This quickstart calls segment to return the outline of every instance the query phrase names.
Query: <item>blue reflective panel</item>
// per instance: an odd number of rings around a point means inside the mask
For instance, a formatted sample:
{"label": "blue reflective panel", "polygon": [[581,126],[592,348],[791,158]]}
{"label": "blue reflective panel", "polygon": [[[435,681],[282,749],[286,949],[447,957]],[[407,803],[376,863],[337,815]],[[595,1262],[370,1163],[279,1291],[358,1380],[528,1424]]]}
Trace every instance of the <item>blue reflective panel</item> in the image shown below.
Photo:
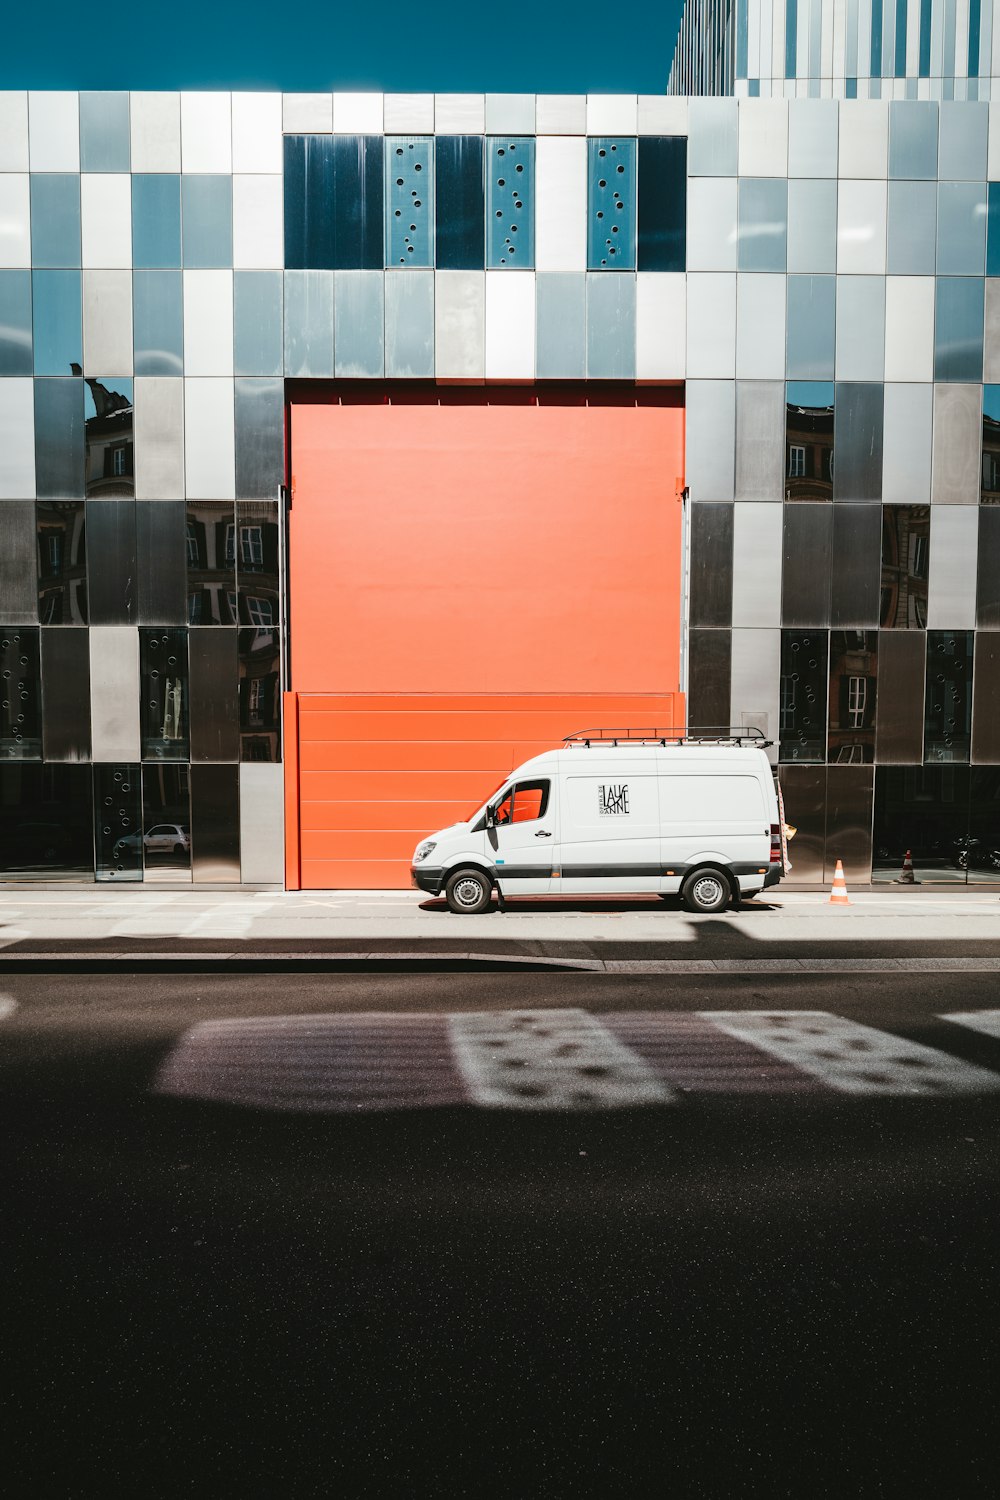
{"label": "blue reflective panel", "polygon": [[684,272],[686,267],[687,140],[683,137],[642,137],[638,143],[637,218],[638,222],[637,267],[639,271]]}
{"label": "blue reflective panel", "polygon": [[901,181],[888,183],[887,271],[891,274],[934,274],[936,254],[937,187],[934,183]]}
{"label": "blue reflective panel", "polygon": [[488,175],[487,209],[489,229],[487,244],[487,263],[490,268],[507,267],[529,269],[534,267],[534,184],[535,146],[533,138],[490,139],[487,151]]}
{"label": "blue reflective panel", "polygon": [[484,142],[481,136],[455,136],[437,137],[435,154],[436,204],[436,264],[438,269],[483,269],[485,262],[485,221]]}
{"label": "blue reflective panel", "polygon": [[181,177],[183,241],[183,263],[186,268],[224,268],[232,266],[232,178],[227,175],[185,175]]}
{"label": "blue reflective panel", "polygon": [[129,116],[129,95],[124,92],[83,92],[80,96],[80,135],[81,167],[84,172],[128,172],[130,165]]}
{"label": "blue reflective panel", "polygon": [[235,374],[239,376],[277,376],[283,373],[283,320],[282,271],[237,271],[234,275],[234,342]]}
{"label": "blue reflective panel", "polygon": [[133,276],[134,368],[136,375],[157,375],[180,376],[183,371],[183,318],[182,275],[180,271],[164,270],[160,271],[136,271]]}
{"label": "blue reflective panel", "polygon": [[628,138],[593,138],[588,141],[588,205],[589,213],[588,236],[588,267],[593,270],[607,269],[634,270],[636,258],[636,140]]}
{"label": "blue reflective panel", "polygon": [[432,137],[387,137],[385,143],[386,264],[390,267],[432,267],[434,263],[434,141]]}
{"label": "blue reflective panel", "polygon": [[935,318],[935,380],[946,382],[981,382],[983,373],[984,307],[984,283],[981,278],[945,277],[937,279]]}
{"label": "blue reflective panel", "polygon": [[937,262],[937,275],[982,275],[984,271],[987,211],[987,196],[984,184],[972,182],[941,182],[939,187]]}
{"label": "blue reflective panel", "polygon": [[28,376],[32,374],[31,273],[27,270],[0,270],[0,376]]}
{"label": "blue reflective panel", "polygon": [[836,309],[836,277],[832,275],[817,276],[789,276],[787,280],[786,373],[797,380],[831,380],[834,373]]}
{"label": "blue reflective panel", "polygon": [[284,166],[285,264],[287,269],[382,269],[384,265],[383,234],[383,136],[286,136],[284,140]]}
{"label": "blue reflective panel", "polygon": [[34,346],[35,375],[66,376],[82,373],[82,327],[81,272],[69,270],[39,270],[32,273],[32,291]]}
{"label": "blue reflective panel", "polygon": [[34,383],[36,493],[39,499],[81,499],[85,488],[83,379],[65,379],[36,379]]}
{"label": "blue reflective panel", "polygon": [[741,178],[739,182],[738,209],[738,269],[746,271],[784,271],[786,267],[787,239],[787,183],[786,179]]}
{"label": "blue reflective panel", "polygon": [[176,174],[134,174],[132,180],[132,221],[133,265],[137,268],[179,268],[181,264],[181,218],[180,177]]}
{"label": "blue reflective panel", "polygon": [[890,104],[889,177],[899,179],[935,179],[937,175],[938,147],[938,104],[930,101],[912,102],[895,101]]}
{"label": "blue reflective panel", "polygon": [[81,258],[80,177],[76,174],[51,174],[32,174],[30,184],[32,261],[35,266],[50,267],[80,267]]}
{"label": "blue reflective panel", "polygon": [[1000,183],[990,182],[988,186],[987,211],[987,276],[1000,276]]}

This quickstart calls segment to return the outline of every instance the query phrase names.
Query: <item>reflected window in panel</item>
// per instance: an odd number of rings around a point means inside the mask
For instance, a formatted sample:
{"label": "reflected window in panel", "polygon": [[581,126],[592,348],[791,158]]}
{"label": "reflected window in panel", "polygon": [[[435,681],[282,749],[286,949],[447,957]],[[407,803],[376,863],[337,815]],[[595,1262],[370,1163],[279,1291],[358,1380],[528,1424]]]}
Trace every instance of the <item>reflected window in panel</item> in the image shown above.
{"label": "reflected window in panel", "polygon": [[930,530],[930,511],[928,506],[884,505],[882,512],[882,556],[880,622],[885,629],[925,629],[927,618]]}
{"label": "reflected window in panel", "polygon": [[889,147],[889,178],[936,180],[938,167],[938,106],[936,102],[908,102],[892,102],[889,107],[890,124]]}
{"label": "reflected window in panel", "polygon": [[84,764],[37,764],[13,763],[0,766],[0,870],[16,874],[19,878],[46,877],[56,872],[93,876],[93,852],[91,766]]}
{"label": "reflected window in panel", "polygon": [[191,877],[192,848],[190,802],[190,766],[164,763],[142,765],[142,840],[146,883],[188,881]]}
{"label": "reflected window in panel", "polygon": [[181,179],[183,264],[187,268],[225,268],[232,266],[232,178],[227,175],[185,175]]}
{"label": "reflected window in panel", "polygon": [[766,271],[783,272],[786,267],[788,206],[787,197],[787,182],[783,179],[741,178],[739,182],[738,203],[738,269],[745,271]]}
{"label": "reflected window in panel", "polygon": [[88,593],[91,624],[122,625],[135,623],[137,619],[137,568],[135,503],[130,500],[101,500],[87,501],[87,526],[89,565],[89,582]]}
{"label": "reflected window in panel", "polygon": [[81,272],[73,270],[37,270],[32,273],[32,300],[35,374],[42,376],[70,376],[81,373],[83,357]]}
{"label": "reflected window in panel", "polygon": [[637,232],[637,270],[642,271],[683,272],[686,268],[687,139],[683,137],[642,137],[638,141]]}
{"label": "reflected window in panel", "polygon": [[91,378],[85,380],[85,397],[86,491],[88,498],[132,498],[134,493],[133,381],[129,378],[116,377],[102,380]]}
{"label": "reflected window in panel", "polygon": [[981,629],[1000,630],[1000,509],[991,508],[979,511],[979,525],[977,579],[977,626]]}
{"label": "reflected window in panel", "polygon": [[986,224],[987,205],[985,184],[960,182],[943,182],[939,185],[937,275],[983,276],[985,262]]}
{"label": "reflected window in panel", "polygon": [[588,268],[592,270],[608,269],[635,270],[636,200],[636,140],[624,138],[593,138],[588,141],[588,205],[589,211]]}
{"label": "reflected window in panel", "polygon": [[934,275],[936,264],[937,187],[933,182],[889,182],[888,186],[887,267],[888,274],[913,274]]}
{"label": "reflected window in panel", "polygon": [[973,647],[974,633],[970,631],[929,631],[927,637],[924,751],[924,760],[930,762],[945,761],[967,763],[970,757]]}
{"label": "reflected window in panel", "polygon": [[831,631],[830,642],[830,662],[828,759],[831,764],[870,764],[874,759],[875,714],[877,687],[877,632],[870,630]]}
{"label": "reflected window in panel", "polygon": [[918,880],[934,882],[964,883],[969,826],[969,769],[962,766],[937,765],[929,766],[879,766],[875,773],[873,882],[898,879],[904,858],[909,852]]}
{"label": "reflected window in panel", "polygon": [[31,273],[27,270],[0,270],[0,376],[30,376],[33,372],[31,282]]}
{"label": "reflected window in panel", "polygon": [[95,860],[97,882],[141,882],[143,875],[143,853],[141,799],[141,767],[137,764],[99,764],[94,766]]}
{"label": "reflected window in panel", "polygon": [[224,625],[237,623],[235,553],[235,510],[232,502],[189,502],[186,510],[185,537],[188,621],[193,625]]}
{"label": "reflected window in panel", "polygon": [[833,382],[789,381],[786,386],[785,498],[790,501],[808,501],[831,500],[833,491],[834,443],[834,387]]}
{"label": "reflected window in panel", "polygon": [[836,329],[836,276],[789,276],[787,280],[786,364],[787,374],[794,379],[808,381],[831,380],[834,373]]}
{"label": "reflected window in panel", "polygon": [[137,376],[156,375],[180,376],[183,372],[183,316],[182,275],[180,271],[164,270],[160,271],[136,271],[133,276],[134,368]]}
{"label": "reflected window in panel", "polygon": [[781,641],[781,672],[779,688],[779,759],[784,762],[824,762],[826,757],[829,632],[821,630],[805,632],[783,630]]}
{"label": "reflected window in panel", "polygon": [[491,268],[531,269],[534,265],[534,189],[535,143],[531,138],[504,139],[490,139],[487,143],[488,183],[487,202],[487,265]]}
{"label": "reflected window in panel", "polygon": [[984,385],[983,390],[983,422],[981,468],[981,503],[992,505],[1000,504],[1000,385]]}
{"label": "reflected window in panel", "polygon": [[187,760],[189,756],[189,685],[187,629],[166,629],[139,628],[142,760]]}
{"label": "reflected window in panel", "polygon": [[240,624],[269,629],[277,626],[280,554],[279,509],[275,501],[238,501],[236,508],[235,532],[227,539],[227,555],[236,561]]}
{"label": "reflected window in panel", "polygon": [[31,173],[30,183],[32,264],[37,267],[79,267],[81,263],[81,231],[80,178],[77,174]]}
{"label": "reflected window in panel", "polygon": [[132,234],[134,267],[144,269],[179,268],[181,264],[181,203],[179,174],[135,174],[132,179]]}
{"label": "reflected window in panel", "polygon": [[834,482],[834,499],[840,501],[876,501],[881,499],[882,477],[884,388],[881,383],[838,383],[836,387],[836,421],[835,436],[837,460]]}
{"label": "reflected window in panel", "polygon": [[1000,276],[1000,183],[990,182],[987,188],[987,256],[986,275],[991,276]]}
{"label": "reflected window in panel", "polygon": [[79,625],[88,623],[85,504],[81,501],[39,501],[36,507],[38,599],[39,620],[44,625]]}
{"label": "reflected window in panel", "polygon": [[935,380],[939,382],[980,382],[983,374],[984,308],[984,281],[978,277],[942,277],[937,280],[935,315]]}
{"label": "reflected window in panel", "polygon": [[434,264],[434,137],[385,137],[386,264],[390,267],[413,266],[431,268]]}
{"label": "reflected window in panel", "polygon": [[39,634],[37,626],[0,627],[0,760],[40,760],[42,755],[41,728],[41,688]]}
{"label": "reflected window in panel", "polygon": [[[280,637],[277,627],[266,624],[239,630],[238,635],[240,757],[242,761],[281,762],[281,702]],[[250,614],[256,609],[255,595],[242,595],[241,602]],[[270,600],[262,595],[259,602],[266,615],[270,605]]]}

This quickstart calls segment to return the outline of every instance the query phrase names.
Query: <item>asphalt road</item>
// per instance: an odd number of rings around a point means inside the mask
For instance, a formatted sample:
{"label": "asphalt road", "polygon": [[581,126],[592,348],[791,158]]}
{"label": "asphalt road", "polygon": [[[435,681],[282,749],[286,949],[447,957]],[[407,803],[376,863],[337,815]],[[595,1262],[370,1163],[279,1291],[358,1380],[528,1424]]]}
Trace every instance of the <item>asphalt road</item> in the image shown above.
{"label": "asphalt road", "polygon": [[[192,1027],[237,1019],[257,1027],[250,1069],[261,1070],[260,1018],[320,1017],[294,1061],[307,1090],[327,1086],[309,1061],[361,1013],[414,1016],[417,1041],[444,1017],[531,1010],[594,1019],[602,1037],[711,1012],[820,1011],[930,1049],[961,1067],[1000,1078],[1000,1040],[940,1016],[996,1010],[996,976],[989,973],[621,976],[598,974],[176,975],[5,974],[0,986],[17,1005],[0,1023],[2,1361],[5,1489],[14,1495],[834,1495],[995,1494],[1000,1480],[997,1264],[1000,1241],[1000,1094],[974,1088],[938,1098],[844,1094],[800,1067],[794,1089],[719,1031],[719,1066],[675,1083],[663,1107],[530,1111],[469,1106],[300,1113],[151,1092]],[[212,1065],[229,1078],[232,1051]],[[295,1027],[266,1033],[285,1044]]]}

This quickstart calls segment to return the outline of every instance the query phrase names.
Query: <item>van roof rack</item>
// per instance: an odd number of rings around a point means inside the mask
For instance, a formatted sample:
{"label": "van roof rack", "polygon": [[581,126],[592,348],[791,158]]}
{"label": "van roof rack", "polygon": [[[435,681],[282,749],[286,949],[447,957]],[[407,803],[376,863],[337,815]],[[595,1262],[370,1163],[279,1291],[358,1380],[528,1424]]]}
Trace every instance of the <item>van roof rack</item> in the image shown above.
{"label": "van roof rack", "polygon": [[738,745],[751,745],[758,748],[765,748],[773,744],[759,728],[752,726],[723,726],[619,727],[605,727],[583,730],[564,737],[564,743],[573,746],[640,744],[661,746],[695,744]]}

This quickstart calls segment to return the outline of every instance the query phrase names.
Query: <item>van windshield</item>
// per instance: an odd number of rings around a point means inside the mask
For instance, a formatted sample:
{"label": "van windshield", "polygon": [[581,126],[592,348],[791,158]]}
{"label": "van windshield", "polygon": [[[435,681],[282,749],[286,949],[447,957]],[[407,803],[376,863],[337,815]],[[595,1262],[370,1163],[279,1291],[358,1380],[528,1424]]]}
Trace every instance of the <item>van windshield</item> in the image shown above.
{"label": "van windshield", "polygon": [[480,802],[475,805],[465,821],[470,822],[480,813],[484,811],[487,805],[493,801],[499,791],[508,784],[506,776],[495,786],[486,799]]}

